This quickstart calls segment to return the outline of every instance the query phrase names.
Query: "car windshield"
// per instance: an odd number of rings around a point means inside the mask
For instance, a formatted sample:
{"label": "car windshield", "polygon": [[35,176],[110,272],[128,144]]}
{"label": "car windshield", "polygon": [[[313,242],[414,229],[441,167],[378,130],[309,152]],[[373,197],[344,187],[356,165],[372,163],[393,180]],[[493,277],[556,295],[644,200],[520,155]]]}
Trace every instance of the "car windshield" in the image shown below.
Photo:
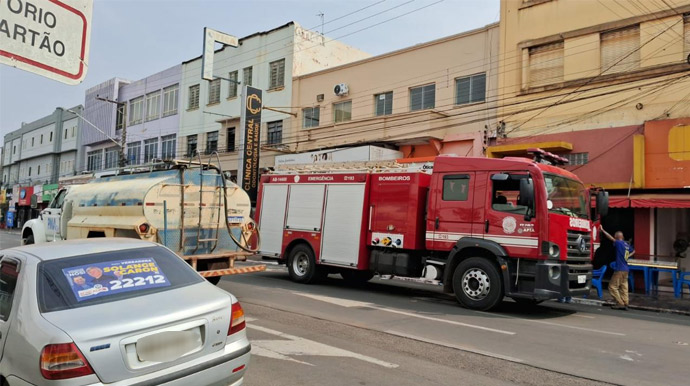
{"label": "car windshield", "polygon": [[142,248],[92,254],[42,262],[38,267],[38,299],[41,312],[50,312],[116,301],[174,289],[202,282],[203,280],[187,263],[171,252],[161,247],[147,247]]}
{"label": "car windshield", "polygon": [[588,218],[587,195],[585,187],[582,183],[562,176],[551,174],[544,174],[546,186],[549,212],[563,214],[573,217]]}

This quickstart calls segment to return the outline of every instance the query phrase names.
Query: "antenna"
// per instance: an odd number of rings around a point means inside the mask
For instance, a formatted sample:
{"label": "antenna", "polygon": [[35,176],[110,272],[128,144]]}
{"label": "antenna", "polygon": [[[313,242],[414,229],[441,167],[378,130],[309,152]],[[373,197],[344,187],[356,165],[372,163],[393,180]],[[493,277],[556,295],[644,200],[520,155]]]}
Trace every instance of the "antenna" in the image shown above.
{"label": "antenna", "polygon": [[[324,33],[324,20],[325,14],[323,11],[319,11],[319,13],[315,16],[319,16],[321,20],[321,34],[323,37]],[[689,58],[690,60],[690,57]]]}

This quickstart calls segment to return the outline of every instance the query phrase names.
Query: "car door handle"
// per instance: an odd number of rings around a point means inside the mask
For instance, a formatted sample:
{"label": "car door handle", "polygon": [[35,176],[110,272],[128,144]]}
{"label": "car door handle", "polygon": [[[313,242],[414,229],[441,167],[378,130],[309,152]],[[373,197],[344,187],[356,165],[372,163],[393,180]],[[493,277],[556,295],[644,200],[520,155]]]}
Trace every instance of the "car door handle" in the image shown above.
{"label": "car door handle", "polygon": [[440,221],[439,217],[436,217],[435,220],[435,229],[438,229],[439,227]]}
{"label": "car door handle", "polygon": [[489,220],[485,220],[485,233],[488,233],[489,231]]}

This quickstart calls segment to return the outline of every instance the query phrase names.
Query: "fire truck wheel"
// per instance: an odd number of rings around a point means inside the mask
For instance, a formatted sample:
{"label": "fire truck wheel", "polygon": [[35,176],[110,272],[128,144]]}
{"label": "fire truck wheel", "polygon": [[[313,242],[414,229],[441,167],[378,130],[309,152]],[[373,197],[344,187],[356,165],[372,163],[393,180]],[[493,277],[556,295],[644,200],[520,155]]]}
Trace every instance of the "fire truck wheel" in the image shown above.
{"label": "fire truck wheel", "polygon": [[296,246],[292,249],[288,258],[288,271],[290,276],[293,281],[306,284],[311,283],[323,276],[318,268],[316,264],[314,255],[310,247],[304,244],[301,244]]}
{"label": "fire truck wheel", "polygon": [[503,299],[503,292],[501,278],[497,267],[491,262],[484,258],[476,257],[472,257],[461,262],[456,269],[453,276],[453,287],[455,295],[459,302],[470,309],[481,310],[488,310],[496,306]]}
{"label": "fire truck wheel", "polygon": [[362,284],[367,282],[374,277],[374,273],[370,271],[345,270],[340,272],[340,274],[345,281],[355,284]]}

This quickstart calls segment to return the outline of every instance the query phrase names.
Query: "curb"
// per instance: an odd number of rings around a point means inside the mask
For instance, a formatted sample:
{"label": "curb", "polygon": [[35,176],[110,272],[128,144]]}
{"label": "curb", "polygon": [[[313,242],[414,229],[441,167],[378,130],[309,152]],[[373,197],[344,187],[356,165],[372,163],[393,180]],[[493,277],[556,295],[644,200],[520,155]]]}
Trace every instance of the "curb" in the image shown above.
{"label": "curb", "polygon": [[[648,311],[660,313],[666,313],[673,314],[690,316],[690,311],[664,308],[658,307],[652,307],[636,305],[629,305],[628,308],[636,310]],[[601,300],[590,299],[582,298],[572,298],[571,303],[576,304],[580,304],[593,306],[606,307],[611,303]]]}

